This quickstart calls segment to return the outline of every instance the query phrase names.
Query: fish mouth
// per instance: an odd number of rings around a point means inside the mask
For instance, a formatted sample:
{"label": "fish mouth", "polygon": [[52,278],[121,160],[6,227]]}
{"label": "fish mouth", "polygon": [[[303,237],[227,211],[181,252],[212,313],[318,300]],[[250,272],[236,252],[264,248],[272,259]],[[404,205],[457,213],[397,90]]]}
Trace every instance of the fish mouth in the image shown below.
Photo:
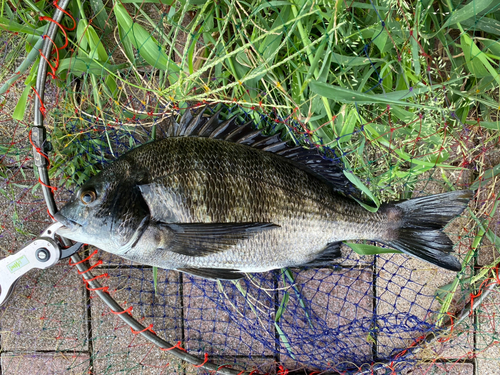
{"label": "fish mouth", "polygon": [[75,221],[66,217],[59,212],[55,214],[54,217],[57,221],[63,224],[66,229],[73,230],[77,229],[77,228],[82,226],[82,225]]}

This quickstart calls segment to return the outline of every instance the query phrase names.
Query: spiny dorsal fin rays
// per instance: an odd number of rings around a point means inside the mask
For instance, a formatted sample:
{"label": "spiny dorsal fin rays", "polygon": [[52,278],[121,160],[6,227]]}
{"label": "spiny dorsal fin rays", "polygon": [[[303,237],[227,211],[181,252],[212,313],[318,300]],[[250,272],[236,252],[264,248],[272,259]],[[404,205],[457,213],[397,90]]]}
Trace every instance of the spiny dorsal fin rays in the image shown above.
{"label": "spiny dorsal fin rays", "polygon": [[311,151],[300,146],[296,146],[292,147],[288,146],[288,147],[278,152],[276,152],[276,154],[289,158],[294,158],[301,154],[301,152],[309,152]]}
{"label": "spiny dorsal fin rays", "polygon": [[236,116],[235,118],[234,116],[229,119],[223,122],[215,129],[210,133],[208,137],[216,139],[223,138],[223,134],[227,131],[232,128],[236,120]]}
{"label": "spiny dorsal fin rays", "polygon": [[270,145],[263,148],[261,149],[268,152],[278,153],[277,152],[284,149],[288,147],[288,142],[286,141],[281,141],[281,142],[274,144],[270,144]]}
{"label": "spiny dorsal fin rays", "polygon": [[190,109],[185,111],[178,124],[173,124],[174,130],[168,133],[169,136],[189,136],[206,137],[216,139],[220,139],[231,142],[244,144],[267,152],[271,152],[284,157],[292,161],[301,168],[307,169],[320,177],[330,183],[335,190],[344,192],[348,194],[352,193],[353,189],[351,184],[344,175],[342,169],[332,161],[324,158],[316,148],[310,149],[306,149],[301,146],[289,146],[288,142],[281,140],[279,135],[267,136],[262,134],[261,130],[256,129],[252,120],[242,125],[237,124],[236,115],[219,124],[219,115],[220,111],[212,115],[207,116],[205,113],[207,107],[203,107],[194,117]]}
{"label": "spiny dorsal fin rays", "polygon": [[220,111],[208,117],[203,115],[208,107],[203,107],[194,117],[189,109],[185,111],[178,123],[173,124],[174,130],[167,133],[170,136],[190,136],[207,137],[217,139],[221,139],[236,143],[241,143],[252,146],[256,143],[260,145],[256,148],[262,148],[272,145],[272,143],[282,143],[278,136],[271,137],[262,135],[261,131],[255,128],[253,121],[248,122],[243,125],[237,125],[235,116],[219,124],[219,117]]}
{"label": "spiny dorsal fin rays", "polygon": [[[179,136],[199,135],[199,131],[202,126],[206,121],[202,121],[204,120],[203,115],[207,108],[208,107],[203,107],[196,116],[197,117],[192,118],[186,125],[186,126],[181,125]],[[182,118],[181,121],[182,123]]]}
{"label": "spiny dorsal fin rays", "polygon": [[229,133],[224,139],[224,140],[236,143],[241,143],[240,140],[245,140],[245,139],[249,134],[256,133],[260,133],[260,130],[256,130],[254,126],[252,121],[249,121],[241,126],[237,126],[237,125],[232,129],[227,129],[231,131]]}
{"label": "spiny dorsal fin rays", "polygon": [[169,125],[166,130],[166,136],[170,138],[171,137],[175,137],[178,130],[180,126],[176,121],[169,121]]}
{"label": "spiny dorsal fin rays", "polygon": [[238,136],[237,143],[245,144],[251,146],[255,143],[256,138],[260,138],[258,137],[261,136],[261,131],[259,130],[254,130],[242,136]]}
{"label": "spiny dorsal fin rays", "polygon": [[[186,128],[191,121],[193,120],[193,116],[191,110],[189,109],[187,109],[182,116],[179,121],[179,128],[182,129]],[[180,134],[176,134],[177,137]]]}
{"label": "spiny dorsal fin rays", "polygon": [[211,137],[212,132],[218,128],[219,128],[219,117],[221,110],[219,110],[208,118],[208,120],[201,128],[197,134],[201,137]]}
{"label": "spiny dorsal fin rays", "polygon": [[272,136],[261,136],[261,138],[257,140],[255,140],[255,142],[252,147],[263,148],[264,148],[268,146],[277,144],[278,143],[282,143],[286,144],[288,142],[283,142],[278,134],[276,134]]}

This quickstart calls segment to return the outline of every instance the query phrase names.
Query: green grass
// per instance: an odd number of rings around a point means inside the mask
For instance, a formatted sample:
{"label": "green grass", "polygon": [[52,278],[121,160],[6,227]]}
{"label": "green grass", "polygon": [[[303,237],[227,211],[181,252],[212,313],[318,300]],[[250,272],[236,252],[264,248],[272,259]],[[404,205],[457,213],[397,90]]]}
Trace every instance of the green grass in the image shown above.
{"label": "green grass", "polygon": [[[497,140],[499,103],[498,98],[500,47],[500,10],[495,0],[453,1],[385,1],[361,2],[323,1],[312,3],[304,0],[282,1],[175,1],[157,1],[129,0],[118,3],[99,1],[85,2],[71,1],[68,10],[78,20],[75,30],[67,31],[69,47],[60,51],[60,62],[55,83],[63,91],[60,106],[51,113],[58,119],[49,134],[53,145],[51,176],[73,187],[98,171],[102,163],[113,159],[121,150],[134,147],[149,137],[158,112],[166,113],[195,104],[224,104],[237,107],[235,111],[246,112],[259,124],[262,114],[278,122],[269,121],[276,132],[286,128],[288,136],[295,134],[321,147],[328,146],[344,161],[348,177],[374,205],[366,208],[374,210],[384,201],[401,197],[408,198],[419,183],[428,182],[435,171],[458,170],[471,162],[482,173],[482,165],[476,162],[484,146],[492,144]],[[19,66],[29,94],[36,76],[38,60],[36,43],[46,23],[38,20],[39,14],[50,15],[54,9],[46,2],[19,2],[17,12],[4,0],[0,12],[0,24],[4,30],[18,33],[28,52],[26,60],[19,65],[14,52],[7,56],[6,66]],[[13,118],[22,118],[30,98],[26,95],[21,98]],[[469,143],[463,132],[481,133],[482,144]],[[484,175],[492,180],[499,172],[496,166]],[[372,253],[377,250],[357,246],[358,251]],[[54,42],[59,46],[64,42],[60,32]],[[72,27],[72,21],[64,16],[62,23]],[[134,120],[140,120],[147,124],[140,128]]]}

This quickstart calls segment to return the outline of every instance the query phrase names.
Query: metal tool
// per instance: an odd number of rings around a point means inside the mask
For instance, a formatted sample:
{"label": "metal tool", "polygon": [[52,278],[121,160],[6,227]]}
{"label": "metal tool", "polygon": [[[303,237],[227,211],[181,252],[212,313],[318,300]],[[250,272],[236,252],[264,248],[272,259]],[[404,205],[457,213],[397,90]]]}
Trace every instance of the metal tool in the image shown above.
{"label": "metal tool", "polygon": [[77,243],[68,248],[62,248],[59,244],[55,237],[57,230],[63,226],[63,223],[55,222],[46,228],[41,235],[29,243],[16,253],[0,260],[0,307],[4,304],[10,296],[18,279],[29,271],[35,268],[42,269],[46,269],[52,267],[60,260],[69,257],[79,251],[83,244]]}

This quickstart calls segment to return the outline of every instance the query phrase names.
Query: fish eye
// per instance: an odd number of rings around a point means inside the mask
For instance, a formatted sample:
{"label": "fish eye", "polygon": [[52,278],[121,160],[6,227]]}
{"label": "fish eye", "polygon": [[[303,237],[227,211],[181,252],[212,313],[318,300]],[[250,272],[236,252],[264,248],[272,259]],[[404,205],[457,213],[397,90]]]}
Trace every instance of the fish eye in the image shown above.
{"label": "fish eye", "polygon": [[85,190],[87,191],[83,191],[80,195],[80,200],[85,204],[89,204],[96,200],[97,196],[96,192],[93,190]]}

